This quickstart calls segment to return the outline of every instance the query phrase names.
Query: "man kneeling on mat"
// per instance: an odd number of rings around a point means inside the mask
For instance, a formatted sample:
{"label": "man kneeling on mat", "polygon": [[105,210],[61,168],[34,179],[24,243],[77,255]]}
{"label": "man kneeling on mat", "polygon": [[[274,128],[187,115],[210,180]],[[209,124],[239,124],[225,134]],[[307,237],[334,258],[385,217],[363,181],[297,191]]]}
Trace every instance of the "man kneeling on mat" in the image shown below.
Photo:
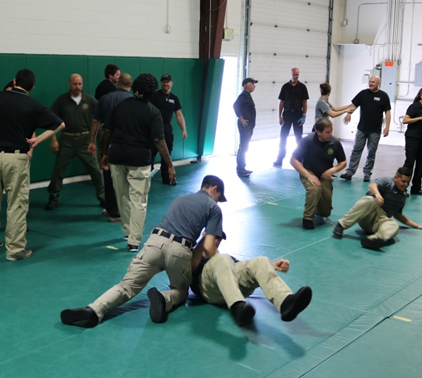
{"label": "man kneeling on mat", "polygon": [[388,177],[377,179],[369,185],[369,190],[349,211],[344,217],[340,219],[334,229],[333,234],[334,238],[339,239],[343,238],[343,231],[351,227],[356,223],[360,225],[362,229],[371,235],[362,239],[360,244],[365,248],[375,250],[394,243],[394,237],[398,234],[399,226],[392,218],[393,216],[402,223],[410,227],[418,229],[422,229],[422,225],[417,224],[405,216],[402,212],[408,195],[407,190],[411,179],[412,173],[407,167],[402,167],[397,170],[394,178]]}
{"label": "man kneeling on mat", "polygon": [[[212,258],[204,258],[200,242],[193,252],[192,264],[193,272],[191,290],[210,304],[226,304],[230,310],[238,326],[244,326],[251,322],[255,314],[255,309],[245,301],[245,297],[249,297],[256,288],[260,287],[268,299],[281,314],[281,320],[288,322],[294,320],[300,312],[308,306],[312,298],[312,291],[310,287],[304,286],[294,293],[278,275],[276,271],[288,273],[290,261],[282,259],[272,262],[266,257],[261,256],[243,261],[239,261],[231,256],[217,252]],[[222,240],[217,238],[216,242],[217,248]],[[222,238],[225,239],[225,233]]]}

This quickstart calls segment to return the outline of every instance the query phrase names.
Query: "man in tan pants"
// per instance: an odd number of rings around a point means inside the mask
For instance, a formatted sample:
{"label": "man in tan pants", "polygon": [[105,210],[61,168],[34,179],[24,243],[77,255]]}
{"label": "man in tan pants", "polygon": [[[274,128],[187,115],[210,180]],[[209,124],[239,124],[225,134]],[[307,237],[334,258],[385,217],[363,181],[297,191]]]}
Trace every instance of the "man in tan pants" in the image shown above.
{"label": "man in tan pants", "polygon": [[[321,118],[316,121],[315,126],[316,133],[311,133],[300,141],[291,158],[291,165],[300,173],[300,179],[306,190],[305,209],[303,215],[303,229],[314,229],[314,218],[316,214],[326,218],[331,214],[332,206],[332,175],[340,171],[346,167],[346,160],[344,151],[340,142],[332,136],[333,127],[331,121],[327,118]],[[338,164],[333,166],[334,160],[337,160]]]}
{"label": "man in tan pants", "polygon": [[[255,310],[250,304],[246,303],[245,297],[249,297],[257,287],[261,287],[266,297],[281,314],[281,319],[286,322],[294,320],[298,314],[308,306],[312,297],[312,289],[305,285],[294,294],[284,281],[279,277],[276,271],[287,273],[289,269],[289,261],[282,259],[272,262],[266,257],[261,256],[246,260],[241,262],[229,255],[217,253],[211,259],[205,258],[198,263],[197,257],[192,259],[193,268],[194,266],[191,288],[194,293],[200,296],[210,304],[226,304],[238,325],[243,326],[251,322],[255,314]],[[197,248],[193,252],[193,256],[198,256],[199,243]],[[217,246],[221,241],[217,239]]]}
{"label": "man in tan pants", "polygon": [[386,245],[395,243],[393,238],[398,234],[399,226],[391,217],[393,216],[401,222],[406,225],[413,228],[422,229],[422,225],[419,225],[407,218],[402,212],[407,196],[406,190],[410,182],[412,173],[408,168],[402,167],[397,170],[394,178],[388,177],[378,179],[369,185],[369,190],[364,197],[361,198],[337,224],[333,232],[335,238],[340,239],[343,237],[343,231],[358,223],[363,230],[373,235],[361,239],[361,243],[364,248],[376,250]]}

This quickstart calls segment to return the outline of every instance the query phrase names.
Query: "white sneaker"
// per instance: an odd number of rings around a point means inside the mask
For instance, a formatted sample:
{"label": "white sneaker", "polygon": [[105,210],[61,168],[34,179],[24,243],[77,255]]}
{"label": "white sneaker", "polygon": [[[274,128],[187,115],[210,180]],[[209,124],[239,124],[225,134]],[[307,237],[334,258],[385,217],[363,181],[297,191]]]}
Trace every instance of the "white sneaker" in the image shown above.
{"label": "white sneaker", "polygon": [[33,255],[33,251],[31,250],[26,250],[19,252],[11,256],[6,256],[6,260],[10,261],[14,261],[28,258],[32,256]]}

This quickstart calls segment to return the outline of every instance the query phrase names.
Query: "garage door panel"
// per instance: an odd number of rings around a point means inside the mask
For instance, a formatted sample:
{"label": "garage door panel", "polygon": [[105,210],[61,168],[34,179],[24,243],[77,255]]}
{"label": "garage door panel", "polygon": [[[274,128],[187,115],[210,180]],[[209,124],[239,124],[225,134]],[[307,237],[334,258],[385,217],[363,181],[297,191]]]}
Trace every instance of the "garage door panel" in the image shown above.
{"label": "garage door panel", "polygon": [[280,0],[257,0],[252,2],[251,13],[249,76],[256,78],[259,82],[253,95],[257,111],[257,125],[255,129],[253,139],[257,140],[278,137],[280,129],[278,122],[278,96],[282,85],[289,81],[291,67],[298,67],[300,71],[300,81],[306,84],[309,92],[308,111],[307,121],[304,126],[304,133],[311,131],[314,121],[314,110],[315,104],[320,95],[319,84],[325,81],[327,69],[327,52],[329,9],[329,0],[304,1]]}

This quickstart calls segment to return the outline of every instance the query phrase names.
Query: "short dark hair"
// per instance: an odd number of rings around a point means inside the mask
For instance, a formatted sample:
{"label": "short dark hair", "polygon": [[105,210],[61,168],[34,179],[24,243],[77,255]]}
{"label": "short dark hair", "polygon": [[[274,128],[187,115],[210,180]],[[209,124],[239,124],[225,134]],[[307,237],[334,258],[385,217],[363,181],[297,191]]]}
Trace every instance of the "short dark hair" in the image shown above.
{"label": "short dark hair", "polygon": [[31,70],[27,69],[23,69],[18,71],[15,77],[16,85],[28,91],[32,90],[35,84],[35,75]]}
{"label": "short dark hair", "polygon": [[104,74],[105,74],[105,78],[108,79],[111,74],[111,76],[115,75],[118,70],[120,70],[120,68],[116,65],[112,64],[108,64],[105,69]]}
{"label": "short dark hair", "polygon": [[412,177],[412,171],[408,168],[406,167],[402,167],[397,170],[396,175],[400,177],[403,176]]}
{"label": "short dark hair", "polygon": [[140,74],[134,81],[132,85],[132,90],[134,94],[137,98],[148,100],[154,94],[158,87],[158,83],[156,79],[153,75],[149,74]]}
{"label": "short dark hair", "polygon": [[326,83],[322,83],[321,85],[320,83],[320,91],[321,95],[326,95],[330,93],[331,92],[331,88],[330,84]]}
{"label": "short dark hair", "polygon": [[13,88],[14,86],[14,85],[13,81],[9,81],[11,82],[7,83],[3,89],[3,91],[5,91],[9,88]]}
{"label": "short dark hair", "polygon": [[326,117],[322,117],[318,119],[317,120],[314,126],[316,131],[323,132],[326,127],[332,127],[333,125],[331,121]]}

